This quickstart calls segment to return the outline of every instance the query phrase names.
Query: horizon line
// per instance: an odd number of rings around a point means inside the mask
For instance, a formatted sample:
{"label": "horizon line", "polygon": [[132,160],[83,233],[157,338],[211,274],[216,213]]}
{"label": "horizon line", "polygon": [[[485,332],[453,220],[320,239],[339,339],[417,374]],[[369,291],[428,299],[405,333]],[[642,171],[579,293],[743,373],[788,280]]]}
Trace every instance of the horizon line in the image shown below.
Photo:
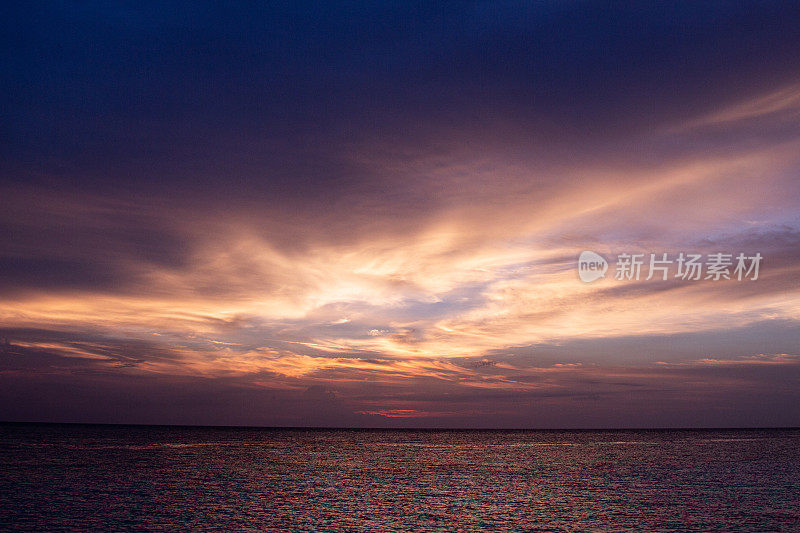
{"label": "horizon line", "polygon": [[521,432],[592,431],[747,431],[770,430],[800,430],[800,426],[775,426],[715,427],[707,426],[687,427],[616,427],[612,428],[594,427],[559,428],[553,427],[531,428],[499,428],[485,427],[475,428],[453,427],[363,427],[331,426],[269,426],[247,425],[179,424],[122,423],[104,422],[56,422],[26,421],[0,421],[0,425],[54,425],[87,426],[144,427],[224,429],[296,430],[343,431],[498,431]]}

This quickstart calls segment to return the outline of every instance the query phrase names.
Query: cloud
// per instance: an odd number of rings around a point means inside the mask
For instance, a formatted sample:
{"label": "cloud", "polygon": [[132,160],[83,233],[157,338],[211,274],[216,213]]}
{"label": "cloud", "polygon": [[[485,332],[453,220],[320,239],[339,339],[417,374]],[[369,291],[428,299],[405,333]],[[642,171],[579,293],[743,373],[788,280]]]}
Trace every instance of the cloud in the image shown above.
{"label": "cloud", "polygon": [[[232,394],[216,414],[235,408],[239,389],[277,410],[254,421],[309,420],[316,401],[336,403],[331,415],[341,423],[410,419],[473,425],[496,410],[507,424],[546,423],[518,415],[518,402],[531,407],[581,401],[588,419],[630,400],[676,401],[681,372],[690,372],[701,398],[734,396],[740,363],[730,337],[754,353],[789,353],[800,314],[798,172],[797,7],[786,4],[624,7],[517,4],[409,7],[216,7],[202,2],[179,12],[111,6],[89,11],[67,8],[14,12],[10,65],[1,75],[8,91],[0,188],[0,322],[14,349],[3,355],[5,377],[48,386],[67,380],[61,397],[77,394],[83,380],[117,399],[113,389],[146,391],[149,379],[167,398],[171,382],[198,395],[207,382]],[[583,249],[613,257],[621,253],[761,253],[765,260],[757,282],[579,282],[574,261]],[[718,382],[704,372],[711,366],[721,372]],[[43,413],[57,408],[34,402]]]}
{"label": "cloud", "polygon": [[729,106],[722,110],[690,122],[683,127],[689,128],[720,127],[734,123],[764,119],[776,119],[782,121],[796,119],[800,111],[800,86],[793,84],[754,98]]}

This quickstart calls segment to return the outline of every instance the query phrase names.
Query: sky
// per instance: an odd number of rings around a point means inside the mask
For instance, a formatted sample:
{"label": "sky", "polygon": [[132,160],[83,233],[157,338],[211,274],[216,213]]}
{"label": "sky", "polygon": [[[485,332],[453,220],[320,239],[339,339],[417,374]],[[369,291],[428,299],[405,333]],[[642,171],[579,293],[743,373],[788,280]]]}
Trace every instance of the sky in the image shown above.
{"label": "sky", "polygon": [[[800,426],[800,24],[800,5],[793,2],[561,2],[42,2],[8,7],[0,39],[0,337],[0,421],[354,427],[560,428]],[[650,257],[699,254],[704,266],[715,253],[732,254],[728,278],[683,279],[672,262],[667,273],[647,278]],[[604,277],[587,283],[578,276],[578,256],[591,250],[610,263]],[[624,254],[643,254],[642,276],[618,279]],[[740,280],[734,270],[739,253],[760,267]]]}

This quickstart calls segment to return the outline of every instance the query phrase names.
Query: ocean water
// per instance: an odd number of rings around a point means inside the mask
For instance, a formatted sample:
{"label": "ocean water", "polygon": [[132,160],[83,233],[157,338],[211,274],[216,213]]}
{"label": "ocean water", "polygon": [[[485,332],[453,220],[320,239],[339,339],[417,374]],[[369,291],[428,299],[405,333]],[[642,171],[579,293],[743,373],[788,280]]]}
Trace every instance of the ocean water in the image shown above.
{"label": "ocean water", "polygon": [[488,531],[601,531],[800,531],[800,430],[510,431],[280,430],[276,429],[0,424],[0,530],[25,531],[145,531],[404,531],[469,532]]}

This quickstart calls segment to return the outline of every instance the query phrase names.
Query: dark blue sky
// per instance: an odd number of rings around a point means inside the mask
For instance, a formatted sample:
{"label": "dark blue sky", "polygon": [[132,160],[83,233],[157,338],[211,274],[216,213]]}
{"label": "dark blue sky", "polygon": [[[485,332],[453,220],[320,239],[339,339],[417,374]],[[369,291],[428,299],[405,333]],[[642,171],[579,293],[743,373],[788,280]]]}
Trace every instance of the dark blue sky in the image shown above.
{"label": "dark blue sky", "polygon": [[3,33],[3,126],[5,179],[93,189],[154,190],[180,195],[186,182],[216,191],[234,186],[267,195],[324,194],[331,187],[359,187],[373,176],[359,176],[338,156],[343,147],[368,140],[420,150],[443,135],[478,144],[569,147],[576,143],[602,143],[678,119],[695,116],[794,80],[800,59],[800,8],[794,2],[617,2],[610,4],[589,2],[325,3],[112,3],[62,3],[10,6]]}

